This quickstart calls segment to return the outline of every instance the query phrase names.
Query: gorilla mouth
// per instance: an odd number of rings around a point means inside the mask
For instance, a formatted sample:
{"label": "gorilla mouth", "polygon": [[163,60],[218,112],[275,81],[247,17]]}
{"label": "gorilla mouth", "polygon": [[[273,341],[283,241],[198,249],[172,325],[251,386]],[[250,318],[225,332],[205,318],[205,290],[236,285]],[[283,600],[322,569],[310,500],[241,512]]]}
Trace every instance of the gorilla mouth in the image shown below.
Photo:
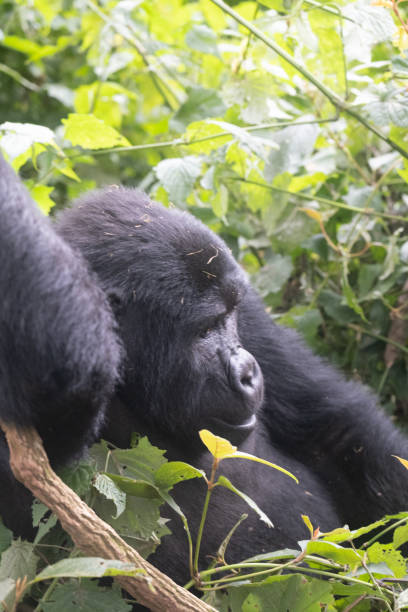
{"label": "gorilla mouth", "polygon": [[253,414],[246,420],[240,424],[234,426],[237,428],[240,429],[252,429],[256,426],[257,418],[255,414]]}
{"label": "gorilla mouth", "polygon": [[212,419],[215,424],[222,427],[222,429],[227,430],[232,430],[230,431],[238,430],[244,432],[248,432],[254,428],[256,424],[257,420],[256,414],[253,414],[243,422],[237,423],[229,422],[215,417]]}

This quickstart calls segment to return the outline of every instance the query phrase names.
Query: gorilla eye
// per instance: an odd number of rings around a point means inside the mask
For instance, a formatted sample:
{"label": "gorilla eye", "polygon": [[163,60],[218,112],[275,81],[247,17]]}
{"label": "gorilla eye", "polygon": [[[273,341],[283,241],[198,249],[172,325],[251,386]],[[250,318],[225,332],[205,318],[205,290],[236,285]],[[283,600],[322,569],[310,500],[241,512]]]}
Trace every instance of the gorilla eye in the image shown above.
{"label": "gorilla eye", "polygon": [[211,333],[222,325],[225,319],[225,313],[222,313],[215,318],[202,323],[202,327],[199,333],[199,337],[204,339],[208,337]]}
{"label": "gorilla eye", "polygon": [[208,337],[211,331],[212,331],[211,328],[208,328],[203,330],[199,333],[199,337],[204,339]]}

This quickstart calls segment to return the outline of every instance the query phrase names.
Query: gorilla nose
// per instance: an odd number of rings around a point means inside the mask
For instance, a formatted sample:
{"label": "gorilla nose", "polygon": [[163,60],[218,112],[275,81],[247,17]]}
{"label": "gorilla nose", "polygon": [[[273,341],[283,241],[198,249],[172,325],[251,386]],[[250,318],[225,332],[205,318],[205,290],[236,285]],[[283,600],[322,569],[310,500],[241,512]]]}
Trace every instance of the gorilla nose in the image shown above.
{"label": "gorilla nose", "polygon": [[260,368],[256,360],[249,352],[242,348],[239,348],[231,357],[231,374],[233,386],[241,393],[247,396],[252,396],[263,393],[263,380]]}

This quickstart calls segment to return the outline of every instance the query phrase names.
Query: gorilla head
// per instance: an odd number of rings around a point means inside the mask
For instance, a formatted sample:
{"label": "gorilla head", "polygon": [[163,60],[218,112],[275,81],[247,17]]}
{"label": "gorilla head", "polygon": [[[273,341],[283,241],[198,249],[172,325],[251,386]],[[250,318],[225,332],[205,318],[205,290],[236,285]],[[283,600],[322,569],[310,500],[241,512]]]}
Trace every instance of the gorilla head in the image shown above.
{"label": "gorilla head", "polygon": [[255,359],[240,344],[237,328],[237,306],[247,290],[247,280],[223,242],[198,221],[189,215],[151,202],[144,194],[131,189],[113,188],[94,192],[80,200],[75,207],[64,212],[58,223],[58,229],[71,245],[80,250],[96,272],[110,299],[117,318],[127,357],[124,379],[117,396],[141,422],[142,430],[160,430],[186,442],[197,437],[191,435],[204,427],[239,444],[253,429],[263,397],[263,383],[261,371]]}

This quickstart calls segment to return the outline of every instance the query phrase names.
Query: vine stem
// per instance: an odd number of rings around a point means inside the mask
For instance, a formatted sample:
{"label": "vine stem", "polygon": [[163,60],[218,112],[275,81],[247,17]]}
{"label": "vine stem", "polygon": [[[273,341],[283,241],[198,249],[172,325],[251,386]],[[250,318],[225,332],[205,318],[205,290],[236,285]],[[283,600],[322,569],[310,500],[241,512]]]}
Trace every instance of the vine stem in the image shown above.
{"label": "vine stem", "polygon": [[[92,155],[102,155],[106,154],[136,151],[181,146],[189,146],[226,137],[234,138],[233,134],[227,131],[223,131],[216,134],[211,135],[189,140],[179,137],[170,141],[152,142],[138,145],[134,145],[98,150],[92,150]],[[285,121],[266,123],[253,126],[241,127],[242,130],[249,133],[258,131],[262,131],[270,129],[280,129],[286,127],[290,127],[298,125],[305,125],[330,123],[338,120],[339,116],[337,115],[326,119],[321,119],[302,121]],[[83,155],[84,149],[80,152],[69,156],[71,159]]]}
{"label": "vine stem", "polygon": [[199,527],[197,537],[195,549],[194,560],[194,574],[193,578],[198,576],[198,565],[199,555],[201,544],[204,527],[208,511],[209,502],[211,497],[212,491],[215,485],[214,483],[215,475],[219,464],[219,460],[214,456],[210,478],[207,484],[207,491],[204,503]]}
{"label": "vine stem", "polygon": [[346,113],[351,116],[379,138],[385,142],[393,149],[399,152],[404,158],[408,159],[408,152],[383,134],[375,127],[368,122],[368,121],[321,81],[314,76],[307,68],[297,61],[270,38],[254,25],[240,15],[222,0],[210,0],[222,10],[247,29],[256,37],[299,72],[303,77],[314,85],[331,103],[338,110]]}
{"label": "vine stem", "polygon": [[227,180],[242,182],[258,186],[262,188],[291,196],[303,200],[320,202],[320,203],[337,208],[351,211],[359,214],[395,220],[397,221],[408,222],[408,217],[381,212],[370,208],[360,208],[356,206],[348,205],[344,203],[299,191],[300,192],[295,192],[258,181],[248,179],[241,177],[231,177]]}

